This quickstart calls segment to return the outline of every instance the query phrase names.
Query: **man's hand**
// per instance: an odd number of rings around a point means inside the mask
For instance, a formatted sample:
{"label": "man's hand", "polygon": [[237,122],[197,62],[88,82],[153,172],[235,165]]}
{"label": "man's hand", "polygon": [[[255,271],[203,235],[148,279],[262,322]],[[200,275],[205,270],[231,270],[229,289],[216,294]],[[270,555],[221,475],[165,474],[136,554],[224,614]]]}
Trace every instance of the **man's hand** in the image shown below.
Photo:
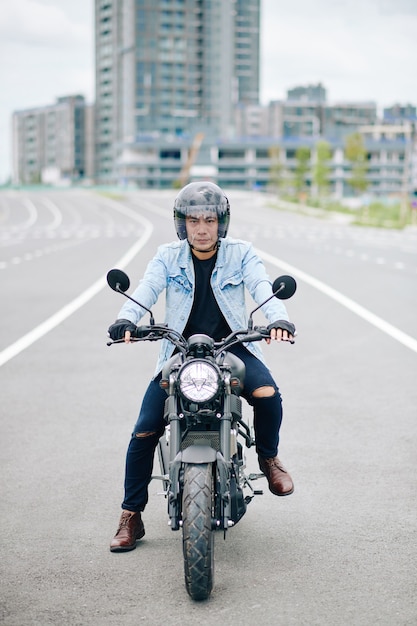
{"label": "man's hand", "polygon": [[296,332],[294,324],[285,320],[278,320],[268,325],[268,329],[270,332],[270,337],[265,340],[269,344],[272,340],[279,341],[288,341],[294,343],[294,339]]}
{"label": "man's hand", "polygon": [[114,341],[124,339],[125,343],[129,343],[131,339],[131,334],[136,328],[135,324],[133,324],[130,320],[124,319],[118,319],[109,327],[108,332],[109,337]]}

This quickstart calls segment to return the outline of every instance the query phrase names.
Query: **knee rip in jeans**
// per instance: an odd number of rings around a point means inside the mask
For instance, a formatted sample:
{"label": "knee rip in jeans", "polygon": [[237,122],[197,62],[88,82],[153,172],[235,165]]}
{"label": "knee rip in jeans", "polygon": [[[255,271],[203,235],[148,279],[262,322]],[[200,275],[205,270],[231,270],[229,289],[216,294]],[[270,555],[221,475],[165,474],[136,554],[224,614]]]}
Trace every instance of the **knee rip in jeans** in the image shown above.
{"label": "knee rip in jeans", "polygon": [[266,386],[258,387],[257,389],[253,390],[252,394],[251,394],[253,398],[269,398],[274,396],[278,394],[277,390],[272,386],[268,385]]}
{"label": "knee rip in jeans", "polygon": [[153,431],[149,432],[136,432],[134,433],[134,437],[140,439],[138,438],[143,438],[150,437],[156,435],[156,431]]}

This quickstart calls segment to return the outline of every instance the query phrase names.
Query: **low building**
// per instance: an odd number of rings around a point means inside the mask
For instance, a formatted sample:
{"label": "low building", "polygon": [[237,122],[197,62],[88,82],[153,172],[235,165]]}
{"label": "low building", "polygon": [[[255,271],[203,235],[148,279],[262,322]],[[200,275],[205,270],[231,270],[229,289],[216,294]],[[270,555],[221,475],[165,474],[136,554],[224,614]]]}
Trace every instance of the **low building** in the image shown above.
{"label": "low building", "polygon": [[13,157],[12,180],[13,184],[56,184],[92,178],[94,174],[93,141],[93,105],[87,105],[82,95],[59,97],[55,104],[18,111],[14,112],[12,122],[12,143]]}
{"label": "low building", "polygon": [[[147,188],[169,188],[182,185],[191,180],[208,178],[223,186],[250,189],[276,189],[281,192],[294,193],[297,172],[299,149],[306,148],[310,155],[304,182],[305,191],[314,195],[317,191],[313,172],[317,158],[317,147],[320,141],[327,141],[331,155],[327,164],[329,193],[338,198],[355,193],[349,184],[353,165],[345,158],[345,142],[348,135],[358,131],[363,135],[365,147],[367,191],[375,196],[410,195],[417,189],[417,154],[415,122],[399,118],[402,109],[396,104],[395,114],[377,123],[375,104],[367,103],[330,105],[326,103],[304,100],[273,101],[268,106],[239,104],[236,117],[236,134],[232,137],[219,137],[207,130],[180,135],[160,133],[141,134],[118,146],[119,157],[112,165],[112,183]],[[98,182],[94,175],[94,107],[86,104],[82,96],[60,97],[54,105],[15,112],[13,116],[13,180],[15,184]],[[409,104],[405,113],[411,113]]]}
{"label": "low building", "polygon": [[[193,138],[160,138],[149,137],[124,146],[121,157],[116,164],[117,184],[150,188],[169,188],[192,180],[208,178],[221,186],[248,189],[285,189],[290,193],[294,191],[293,183],[297,167],[297,150],[302,147],[309,148],[310,154],[305,181],[306,190],[314,191],[313,168],[316,161],[318,143],[322,139],[314,137],[288,137],[276,138],[244,137],[220,140],[215,138],[205,137],[199,149],[190,157],[193,152]],[[417,152],[411,134],[389,138],[379,139],[370,135],[371,126],[362,128],[366,152],[368,192],[376,196],[397,196],[412,188],[413,155]],[[345,144],[343,139],[328,141],[331,156],[327,164],[328,170],[329,193],[338,198],[352,195],[354,191],[349,184],[353,167],[345,155]]]}

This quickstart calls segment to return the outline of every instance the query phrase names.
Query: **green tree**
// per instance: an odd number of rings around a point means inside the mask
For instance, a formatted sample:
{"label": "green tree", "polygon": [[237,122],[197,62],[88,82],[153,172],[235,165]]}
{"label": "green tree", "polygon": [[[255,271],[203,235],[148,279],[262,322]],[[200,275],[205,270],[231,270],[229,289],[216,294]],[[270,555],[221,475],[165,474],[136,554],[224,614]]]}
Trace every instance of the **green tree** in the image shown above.
{"label": "green tree", "polygon": [[351,175],[348,182],[354,190],[356,192],[362,192],[366,190],[368,183],[366,176],[367,170],[366,151],[363,138],[360,133],[356,132],[346,137],[345,144],[345,157],[351,164]]}
{"label": "green tree", "polygon": [[312,174],[313,182],[316,186],[318,195],[321,196],[327,193],[330,186],[330,182],[329,178],[330,174],[330,168],[328,164],[331,158],[331,149],[330,145],[327,141],[321,140],[316,145],[316,160],[314,165]]}
{"label": "green tree", "polygon": [[294,173],[294,186],[296,191],[300,197],[305,195],[306,190],[307,186],[307,175],[309,171],[310,167],[310,163],[311,153],[310,148],[305,146],[300,146],[296,151],[296,165]]}
{"label": "green tree", "polygon": [[273,186],[277,192],[282,183],[282,164],[280,158],[280,148],[277,146],[271,146],[268,151],[270,160],[269,181],[272,186]]}
{"label": "green tree", "polygon": [[38,170],[30,174],[30,177],[29,184],[36,185],[41,184],[42,181],[41,176],[41,172]]}

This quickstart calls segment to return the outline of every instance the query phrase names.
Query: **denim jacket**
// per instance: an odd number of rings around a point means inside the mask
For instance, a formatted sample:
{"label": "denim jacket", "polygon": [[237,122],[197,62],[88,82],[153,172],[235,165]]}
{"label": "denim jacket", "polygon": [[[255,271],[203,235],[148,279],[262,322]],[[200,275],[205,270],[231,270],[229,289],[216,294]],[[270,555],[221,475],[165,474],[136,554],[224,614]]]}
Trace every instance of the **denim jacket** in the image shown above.
{"label": "denim jacket", "polygon": [[[271,282],[261,259],[255,252],[251,243],[241,240],[227,237],[221,240],[214,269],[211,278],[211,286],[218,305],[232,331],[246,328],[248,319],[245,302],[245,286],[257,305],[272,295]],[[131,296],[149,309],[155,304],[162,291],[166,289],[166,302],[165,323],[180,333],[184,330],[192,308],[194,293],[194,270],[190,247],[186,239],[161,245],[153,259],[148,263],[144,276]],[[269,323],[279,320],[290,320],[283,302],[273,298],[261,308]],[[118,319],[128,319],[136,325],[146,312],[128,299],[119,311]],[[155,373],[155,377],[174,351],[174,346],[165,338],[161,343],[161,347]],[[257,342],[245,345],[258,359],[265,363],[261,348]]]}

